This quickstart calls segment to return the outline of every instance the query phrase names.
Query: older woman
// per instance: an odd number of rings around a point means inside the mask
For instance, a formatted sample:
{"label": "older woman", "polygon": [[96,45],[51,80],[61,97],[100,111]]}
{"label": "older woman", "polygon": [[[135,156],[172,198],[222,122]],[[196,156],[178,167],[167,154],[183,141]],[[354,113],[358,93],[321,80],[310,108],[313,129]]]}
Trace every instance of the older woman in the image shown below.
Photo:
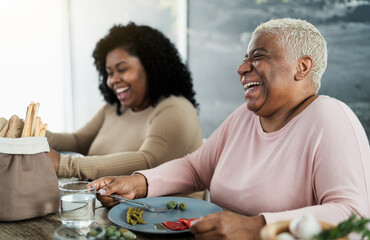
{"label": "older woman", "polygon": [[75,177],[86,180],[109,175],[130,174],[137,170],[152,168],[172,159],[182,157],[191,152],[195,151],[202,143],[202,135],[200,123],[196,109],[198,105],[196,101],[190,72],[181,60],[178,52],[170,40],[159,31],[148,26],[139,26],[133,23],[126,25],[117,25],[112,27],[107,35],[97,42],[93,55],[95,64],[100,76],[99,88],[104,98],[106,103],[86,125],[74,133],[56,133],[48,132],[47,136],[50,146],[58,151],[80,152],[83,156],[60,154],[52,150],[50,154],[52,162],[59,177]]}
{"label": "older woman", "polygon": [[306,212],[310,212],[319,220],[335,224],[347,218],[354,212],[363,216],[368,216],[370,211],[369,195],[370,191],[370,154],[369,145],[364,129],[352,111],[343,103],[331,97],[317,95],[320,85],[320,79],[326,67],[327,55],[326,43],[323,37],[315,27],[306,21],[294,19],[278,19],[263,23],[255,29],[243,62],[238,69],[246,103],[238,108],[226,119],[201,148],[186,157],[175,160],[153,169],[139,172],[132,176],[108,177],[94,182],[100,190],[99,198],[105,206],[111,207],[115,204],[112,199],[104,195],[114,193],[130,198],[157,196],[180,192],[184,193],[210,188],[211,201],[231,211],[211,214],[204,217],[191,227],[191,232],[195,234],[196,239],[258,239],[260,230],[266,224],[297,217]]}

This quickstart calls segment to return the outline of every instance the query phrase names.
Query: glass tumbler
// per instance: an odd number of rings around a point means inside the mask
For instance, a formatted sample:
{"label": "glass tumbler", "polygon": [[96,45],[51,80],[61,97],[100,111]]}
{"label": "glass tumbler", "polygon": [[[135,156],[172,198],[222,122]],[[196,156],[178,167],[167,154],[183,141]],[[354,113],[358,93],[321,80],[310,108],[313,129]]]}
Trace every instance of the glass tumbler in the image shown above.
{"label": "glass tumbler", "polygon": [[86,181],[77,181],[73,182],[69,182],[58,185],[61,192],[60,203],[60,209],[61,213],[62,225],[74,228],[82,228],[87,227],[94,222],[95,213],[96,191],[95,187],[91,188],[85,188],[90,183]]}

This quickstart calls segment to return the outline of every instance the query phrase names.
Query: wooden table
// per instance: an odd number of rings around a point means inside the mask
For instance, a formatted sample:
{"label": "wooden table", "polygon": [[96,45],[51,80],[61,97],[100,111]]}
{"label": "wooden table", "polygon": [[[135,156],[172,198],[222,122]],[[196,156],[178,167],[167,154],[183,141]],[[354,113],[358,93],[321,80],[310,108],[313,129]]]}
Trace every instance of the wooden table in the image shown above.
{"label": "wooden table", "polygon": [[[59,213],[49,215],[33,219],[13,222],[0,222],[0,239],[3,240],[7,239],[18,240],[43,240],[54,239],[54,230],[61,225],[61,219]],[[190,233],[175,234],[171,235],[145,234],[135,232],[138,240],[157,240],[161,239],[174,240],[187,240],[194,239],[193,235]],[[96,209],[95,216],[95,222],[101,225],[109,226],[114,224],[108,219],[108,209],[101,207]]]}
{"label": "wooden table", "polygon": [[[57,227],[61,226],[61,219],[59,211],[58,213],[52,214],[42,217],[26,220],[11,222],[0,222],[0,240],[10,239],[13,240],[45,240],[54,239],[54,231]],[[162,239],[169,240],[191,240],[195,238],[191,233],[171,234],[146,234],[135,232],[138,240],[158,240]],[[114,225],[108,218],[108,209],[104,207],[96,208],[95,215],[95,222],[101,225],[107,226]],[[192,195],[190,197],[199,198],[199,195]]]}

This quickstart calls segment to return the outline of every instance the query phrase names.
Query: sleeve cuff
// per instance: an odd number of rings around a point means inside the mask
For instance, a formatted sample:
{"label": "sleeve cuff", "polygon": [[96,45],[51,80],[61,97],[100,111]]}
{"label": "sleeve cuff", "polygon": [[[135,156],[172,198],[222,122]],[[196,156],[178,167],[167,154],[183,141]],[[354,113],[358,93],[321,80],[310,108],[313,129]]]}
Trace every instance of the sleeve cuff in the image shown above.
{"label": "sleeve cuff", "polygon": [[73,177],[69,170],[67,170],[71,167],[73,167],[72,158],[72,156],[70,155],[60,154],[60,161],[59,165],[58,174],[57,172],[58,177],[63,177],[67,178],[69,177]]}

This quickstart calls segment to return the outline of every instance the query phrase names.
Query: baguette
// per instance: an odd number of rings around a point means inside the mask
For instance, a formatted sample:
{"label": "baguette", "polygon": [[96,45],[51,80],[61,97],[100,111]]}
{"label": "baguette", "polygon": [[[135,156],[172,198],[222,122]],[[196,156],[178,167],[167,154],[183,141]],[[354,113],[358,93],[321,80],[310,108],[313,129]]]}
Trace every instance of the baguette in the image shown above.
{"label": "baguette", "polygon": [[17,115],[13,115],[9,120],[9,127],[8,129],[5,137],[8,138],[17,138],[21,137],[24,124],[23,120],[20,119]]}
{"label": "baguette", "polygon": [[0,121],[1,121],[0,125],[1,123],[0,128],[0,137],[5,137],[7,131],[9,126],[9,120],[8,122],[5,118],[1,118]]}
{"label": "baguette", "polygon": [[0,137],[4,137],[6,135],[2,136],[1,134],[3,129],[6,125],[8,122],[9,121],[4,118],[2,116],[0,119]]}
{"label": "baguette", "polygon": [[0,120],[0,132],[3,128],[3,126],[4,128],[7,122],[7,119],[6,119],[3,117],[1,117]]}

